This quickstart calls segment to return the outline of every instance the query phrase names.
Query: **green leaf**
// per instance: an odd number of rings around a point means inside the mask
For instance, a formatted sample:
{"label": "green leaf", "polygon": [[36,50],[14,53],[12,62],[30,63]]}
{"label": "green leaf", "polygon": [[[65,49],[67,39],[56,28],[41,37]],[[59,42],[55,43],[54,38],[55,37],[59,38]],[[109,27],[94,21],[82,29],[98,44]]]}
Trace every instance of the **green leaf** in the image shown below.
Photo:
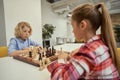
{"label": "green leaf", "polygon": [[42,37],[43,39],[47,39],[51,38],[52,34],[53,34],[56,27],[51,24],[45,24],[44,26],[43,24],[42,31]]}

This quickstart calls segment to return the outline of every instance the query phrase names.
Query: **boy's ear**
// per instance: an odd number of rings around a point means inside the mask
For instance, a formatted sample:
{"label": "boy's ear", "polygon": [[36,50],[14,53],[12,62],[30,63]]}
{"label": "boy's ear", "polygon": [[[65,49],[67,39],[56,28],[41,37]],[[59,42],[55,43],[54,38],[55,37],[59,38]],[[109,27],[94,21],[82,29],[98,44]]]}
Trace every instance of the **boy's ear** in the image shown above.
{"label": "boy's ear", "polygon": [[87,26],[87,22],[84,20],[82,20],[80,24],[79,25],[79,26],[81,29],[82,30],[86,29]]}

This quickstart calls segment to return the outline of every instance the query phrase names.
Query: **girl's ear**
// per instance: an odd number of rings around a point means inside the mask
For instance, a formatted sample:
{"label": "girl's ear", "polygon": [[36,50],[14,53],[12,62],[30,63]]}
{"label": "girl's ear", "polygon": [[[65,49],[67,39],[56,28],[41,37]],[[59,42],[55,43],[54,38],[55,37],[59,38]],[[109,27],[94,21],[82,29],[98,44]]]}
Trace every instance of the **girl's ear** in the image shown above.
{"label": "girl's ear", "polygon": [[80,26],[81,30],[85,30],[87,26],[87,22],[84,20],[82,20],[80,24],[79,23],[79,28]]}

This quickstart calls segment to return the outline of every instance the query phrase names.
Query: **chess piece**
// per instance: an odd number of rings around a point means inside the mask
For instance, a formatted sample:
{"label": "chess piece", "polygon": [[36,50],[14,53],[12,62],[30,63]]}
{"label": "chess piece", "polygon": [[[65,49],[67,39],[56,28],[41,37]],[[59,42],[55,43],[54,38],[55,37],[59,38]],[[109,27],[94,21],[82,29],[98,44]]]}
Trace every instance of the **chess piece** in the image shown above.
{"label": "chess piece", "polygon": [[38,69],[42,70],[43,63],[42,62],[42,56],[40,52],[39,55],[39,62],[40,68]]}
{"label": "chess piece", "polygon": [[50,53],[50,52],[47,46],[46,49],[46,57],[49,57]]}
{"label": "chess piece", "polygon": [[42,57],[45,57],[44,52],[42,52]]}
{"label": "chess piece", "polygon": [[54,48],[54,46],[52,46],[52,55],[55,55],[56,51]]}
{"label": "chess piece", "polygon": [[42,60],[40,60],[39,65],[39,67],[40,65],[39,70],[43,70],[43,64]]}
{"label": "chess piece", "polygon": [[49,57],[52,56],[52,51],[50,47],[49,50]]}
{"label": "chess piece", "polygon": [[46,53],[47,49],[45,47],[43,50],[44,57],[46,58]]}
{"label": "chess piece", "polygon": [[40,53],[39,56],[39,66],[40,66],[39,70],[43,70],[45,67],[45,58],[43,57],[43,53]]}
{"label": "chess piece", "polygon": [[32,58],[32,53],[33,52],[29,51],[29,57]]}
{"label": "chess piece", "polygon": [[42,56],[40,52],[38,53],[39,57],[39,60],[42,60]]}
{"label": "chess piece", "polygon": [[44,61],[45,68],[50,62],[51,62],[49,58],[45,58]]}

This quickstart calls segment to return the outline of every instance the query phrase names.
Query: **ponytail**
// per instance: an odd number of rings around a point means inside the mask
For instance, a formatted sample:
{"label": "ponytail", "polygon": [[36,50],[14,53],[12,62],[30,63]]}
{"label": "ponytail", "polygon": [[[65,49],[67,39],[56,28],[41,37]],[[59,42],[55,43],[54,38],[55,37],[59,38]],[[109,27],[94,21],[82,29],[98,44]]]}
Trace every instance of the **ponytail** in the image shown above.
{"label": "ponytail", "polygon": [[[120,59],[118,57],[117,48],[115,40],[114,35],[112,24],[110,16],[107,10],[105,5],[103,4],[105,3],[100,3],[96,5],[95,6],[90,4],[86,4],[82,6],[78,7],[73,11],[72,16],[72,20],[74,20],[78,23],[79,23],[84,19],[88,19],[91,23],[92,26],[95,31],[101,26],[101,35],[105,44],[108,46],[110,55],[112,59],[114,64],[117,68],[119,71],[120,69]],[[119,72],[120,74],[120,71]]]}
{"label": "ponytail", "polygon": [[105,5],[103,4],[105,3],[100,3],[96,5],[95,4],[95,8],[99,9],[100,7],[101,9],[101,15],[102,13],[101,18],[102,16],[101,20],[102,18],[101,22],[102,20],[101,25],[101,34],[104,41],[107,46],[109,47],[110,55],[112,59],[114,64],[117,68],[119,71],[119,75],[120,73],[120,62],[119,64],[120,60],[118,57],[117,48],[115,40],[114,35],[112,24],[111,19]]}

